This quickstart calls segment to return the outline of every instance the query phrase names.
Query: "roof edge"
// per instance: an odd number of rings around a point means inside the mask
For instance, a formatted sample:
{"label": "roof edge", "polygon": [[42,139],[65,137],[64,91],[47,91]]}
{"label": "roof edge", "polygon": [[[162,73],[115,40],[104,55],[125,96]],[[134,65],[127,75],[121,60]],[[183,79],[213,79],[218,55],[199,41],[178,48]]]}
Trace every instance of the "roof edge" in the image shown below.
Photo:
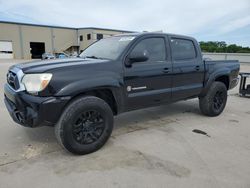
{"label": "roof edge", "polygon": [[4,21],[0,20],[0,23],[10,24],[25,25],[30,26],[45,27],[61,28],[64,29],[78,29],[76,28],[70,27],[58,26],[46,25],[40,24],[36,24],[28,23],[18,22]]}
{"label": "roof edge", "polygon": [[136,31],[121,30],[117,29],[110,29],[106,28],[92,27],[84,27],[80,28],[75,28],[79,30],[84,29],[89,29],[100,30],[113,31],[122,32],[131,33],[135,33]]}
{"label": "roof edge", "polygon": [[4,21],[0,20],[0,23],[10,24],[23,25],[29,26],[46,27],[54,28],[67,29],[71,29],[75,30],[88,29],[103,30],[110,31],[123,32],[130,33],[134,33],[135,31],[122,30],[116,29],[101,28],[97,27],[83,27],[79,28],[71,27],[62,26],[48,25],[39,24],[27,23],[20,22]]}

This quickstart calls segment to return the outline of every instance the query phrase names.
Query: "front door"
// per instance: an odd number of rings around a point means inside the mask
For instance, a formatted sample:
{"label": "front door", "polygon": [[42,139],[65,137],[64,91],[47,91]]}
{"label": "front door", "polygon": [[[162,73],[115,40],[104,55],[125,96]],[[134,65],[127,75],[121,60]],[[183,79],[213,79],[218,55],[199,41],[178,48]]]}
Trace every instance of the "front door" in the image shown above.
{"label": "front door", "polygon": [[126,100],[127,110],[137,109],[138,108],[156,105],[156,104],[169,101],[171,100],[171,81],[172,66],[169,54],[169,48],[165,46],[168,44],[168,39],[162,36],[156,36],[152,37],[144,37],[135,43],[130,53],[135,52],[147,52],[149,59],[144,62],[134,62],[131,67],[125,67],[125,85],[127,92]]}

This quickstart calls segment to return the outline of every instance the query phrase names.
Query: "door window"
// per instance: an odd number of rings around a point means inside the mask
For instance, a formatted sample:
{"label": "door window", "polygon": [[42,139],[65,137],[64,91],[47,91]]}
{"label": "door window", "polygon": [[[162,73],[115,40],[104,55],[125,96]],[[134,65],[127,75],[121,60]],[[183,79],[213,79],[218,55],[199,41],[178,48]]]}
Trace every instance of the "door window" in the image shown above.
{"label": "door window", "polygon": [[185,39],[181,39],[173,38],[175,39],[171,39],[172,55],[174,60],[185,60],[192,59],[196,58],[196,52],[195,47],[192,41],[190,40]]}
{"label": "door window", "polygon": [[147,61],[148,62],[162,61],[166,60],[166,53],[165,42],[163,38],[146,38],[148,39],[144,39],[137,44],[132,51],[133,52],[138,52],[147,53],[149,58]]}

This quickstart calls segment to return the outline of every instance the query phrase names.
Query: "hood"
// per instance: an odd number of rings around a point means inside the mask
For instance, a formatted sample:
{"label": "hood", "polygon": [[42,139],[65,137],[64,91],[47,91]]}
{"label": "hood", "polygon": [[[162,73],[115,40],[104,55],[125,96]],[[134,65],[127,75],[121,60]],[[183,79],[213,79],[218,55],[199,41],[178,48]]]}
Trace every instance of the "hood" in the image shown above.
{"label": "hood", "polygon": [[88,59],[76,58],[64,58],[66,59],[61,59],[43,60],[35,61],[24,63],[18,64],[11,67],[10,70],[12,67],[16,67],[20,69],[25,73],[38,73],[45,72],[49,70],[59,68],[77,65],[86,64],[91,64],[96,63],[94,64],[108,62],[108,60],[94,59],[86,58]]}

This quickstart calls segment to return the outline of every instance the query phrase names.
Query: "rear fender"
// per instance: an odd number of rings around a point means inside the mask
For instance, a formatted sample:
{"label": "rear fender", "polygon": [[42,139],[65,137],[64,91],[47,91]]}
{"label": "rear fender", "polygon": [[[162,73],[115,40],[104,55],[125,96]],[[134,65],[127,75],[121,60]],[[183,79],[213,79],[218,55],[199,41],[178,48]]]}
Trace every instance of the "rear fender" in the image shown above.
{"label": "rear fender", "polygon": [[[216,79],[222,76],[227,76],[229,78],[231,77],[229,76],[231,72],[230,69],[226,68],[222,69],[224,70],[219,70],[214,72],[210,74],[208,73],[207,77],[205,78],[204,87],[200,95],[198,96],[201,97],[205,96],[212,84]],[[229,82],[230,84],[230,79]]]}

